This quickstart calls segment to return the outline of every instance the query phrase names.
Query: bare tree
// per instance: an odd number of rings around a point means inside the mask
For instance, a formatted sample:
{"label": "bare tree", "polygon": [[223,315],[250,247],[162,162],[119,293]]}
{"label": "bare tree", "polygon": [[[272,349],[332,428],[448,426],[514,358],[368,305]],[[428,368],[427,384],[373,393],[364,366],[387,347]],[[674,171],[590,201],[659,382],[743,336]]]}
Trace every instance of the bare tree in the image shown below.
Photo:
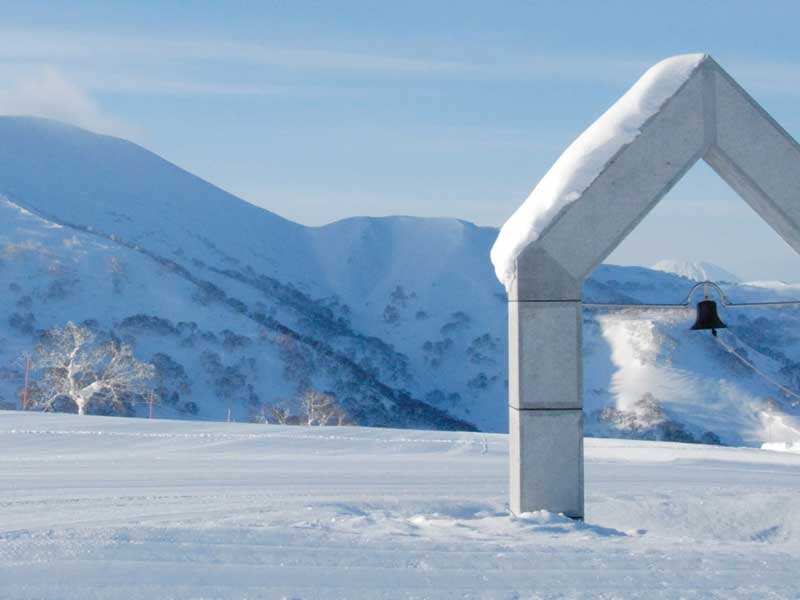
{"label": "bare tree", "polygon": [[291,416],[289,412],[286,408],[276,405],[274,405],[271,410],[271,422],[284,425],[291,424]]}
{"label": "bare tree", "polygon": [[255,417],[259,422],[286,425],[322,426],[329,425],[346,425],[351,423],[347,414],[336,401],[333,395],[319,392],[314,390],[306,390],[298,399],[299,405],[296,413],[281,403],[275,404],[268,408],[262,407],[261,412]]}
{"label": "bare tree", "polygon": [[312,390],[308,390],[302,395],[301,402],[305,424],[309,426],[324,426],[330,424],[343,425],[346,421],[346,415],[331,395]]}
{"label": "bare tree", "polygon": [[109,267],[111,274],[114,292],[120,294],[124,292],[124,286],[128,279],[128,273],[125,264],[116,256],[112,256],[110,260]]}
{"label": "bare tree", "polygon": [[42,342],[37,346],[34,364],[41,377],[39,383],[40,390],[39,401],[45,410],[52,409],[55,403],[66,396],[74,402],[79,414],[85,414],[87,405],[94,395],[98,395],[108,401],[118,410],[133,398],[146,392],[148,383],[155,373],[154,366],[140,361],[134,356],[132,348],[116,339],[98,342],[95,335],[89,328],[69,322],[62,328],[54,328],[47,331]]}

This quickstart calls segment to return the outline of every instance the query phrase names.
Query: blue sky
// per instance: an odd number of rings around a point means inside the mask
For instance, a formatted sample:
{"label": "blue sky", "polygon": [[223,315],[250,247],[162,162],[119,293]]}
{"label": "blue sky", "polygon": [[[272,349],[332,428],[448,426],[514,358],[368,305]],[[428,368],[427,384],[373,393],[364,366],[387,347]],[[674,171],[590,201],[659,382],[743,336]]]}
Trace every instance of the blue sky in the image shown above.
{"label": "blue sky", "polygon": [[[46,115],[131,139],[204,178],[256,204],[302,223],[318,225],[349,216],[402,214],[457,217],[488,225],[501,225],[568,144],[626,90],[649,65],[671,54],[708,51],[791,133],[800,138],[800,46],[797,42],[800,3],[788,2],[249,2],[50,2],[3,3],[0,30],[0,113]],[[800,281],[800,259],[704,165],[698,165],[611,257],[612,262],[649,265],[662,258],[708,259],[746,278]]]}

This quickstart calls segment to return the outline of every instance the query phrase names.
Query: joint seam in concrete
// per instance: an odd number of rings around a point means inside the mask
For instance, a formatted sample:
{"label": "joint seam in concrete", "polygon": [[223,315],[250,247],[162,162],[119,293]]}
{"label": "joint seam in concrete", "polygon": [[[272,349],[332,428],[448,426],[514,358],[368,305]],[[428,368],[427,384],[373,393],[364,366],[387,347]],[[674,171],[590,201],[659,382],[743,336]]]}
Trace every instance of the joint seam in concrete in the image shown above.
{"label": "joint seam in concrete", "polygon": [[716,70],[708,68],[703,71],[703,114],[704,142],[707,149],[716,144],[717,138],[717,109],[716,86]]}
{"label": "joint seam in concrete", "polygon": [[545,412],[552,411],[559,411],[563,412],[582,411],[584,408],[576,408],[542,407],[534,408],[516,407],[509,404],[509,408],[510,408],[519,412],[532,412],[541,411]]}
{"label": "joint seam in concrete", "polygon": [[580,299],[554,299],[532,300],[515,300],[509,299],[508,302],[511,303],[580,303],[583,301]]}

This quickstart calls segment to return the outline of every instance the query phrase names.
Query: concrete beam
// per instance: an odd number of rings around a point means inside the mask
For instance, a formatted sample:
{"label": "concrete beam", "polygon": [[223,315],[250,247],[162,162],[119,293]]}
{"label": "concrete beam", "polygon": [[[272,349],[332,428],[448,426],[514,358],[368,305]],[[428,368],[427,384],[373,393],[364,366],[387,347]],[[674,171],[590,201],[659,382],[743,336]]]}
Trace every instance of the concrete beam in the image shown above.
{"label": "concrete beam", "polygon": [[[613,158],[579,199],[566,207],[532,246],[546,253],[575,281],[582,282],[625,238],[647,215],[658,202],[706,152],[709,145],[705,127],[704,92],[706,84],[702,67],[683,86],[643,127],[638,137],[624,148]],[[518,268],[518,277],[525,277],[531,268],[524,261],[536,250],[521,253]],[[519,287],[524,288],[529,284],[520,280]],[[541,283],[543,276],[538,275],[533,278]]]}
{"label": "concrete beam", "polygon": [[716,136],[704,159],[795,251],[800,252],[800,145],[726,73],[715,64],[714,99],[716,118]]}

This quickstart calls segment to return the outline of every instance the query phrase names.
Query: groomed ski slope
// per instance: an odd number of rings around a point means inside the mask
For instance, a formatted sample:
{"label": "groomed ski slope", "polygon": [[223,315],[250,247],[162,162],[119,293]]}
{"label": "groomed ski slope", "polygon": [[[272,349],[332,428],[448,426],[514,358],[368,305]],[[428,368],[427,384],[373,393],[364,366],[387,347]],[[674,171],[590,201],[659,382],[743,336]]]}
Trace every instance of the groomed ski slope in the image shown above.
{"label": "groomed ski slope", "polygon": [[337,599],[426,598],[792,598],[800,595],[800,455],[761,450],[602,439],[586,440],[587,522],[579,524],[545,512],[514,520],[507,515],[506,436],[365,428],[310,428],[0,412],[0,599],[269,598]]}

